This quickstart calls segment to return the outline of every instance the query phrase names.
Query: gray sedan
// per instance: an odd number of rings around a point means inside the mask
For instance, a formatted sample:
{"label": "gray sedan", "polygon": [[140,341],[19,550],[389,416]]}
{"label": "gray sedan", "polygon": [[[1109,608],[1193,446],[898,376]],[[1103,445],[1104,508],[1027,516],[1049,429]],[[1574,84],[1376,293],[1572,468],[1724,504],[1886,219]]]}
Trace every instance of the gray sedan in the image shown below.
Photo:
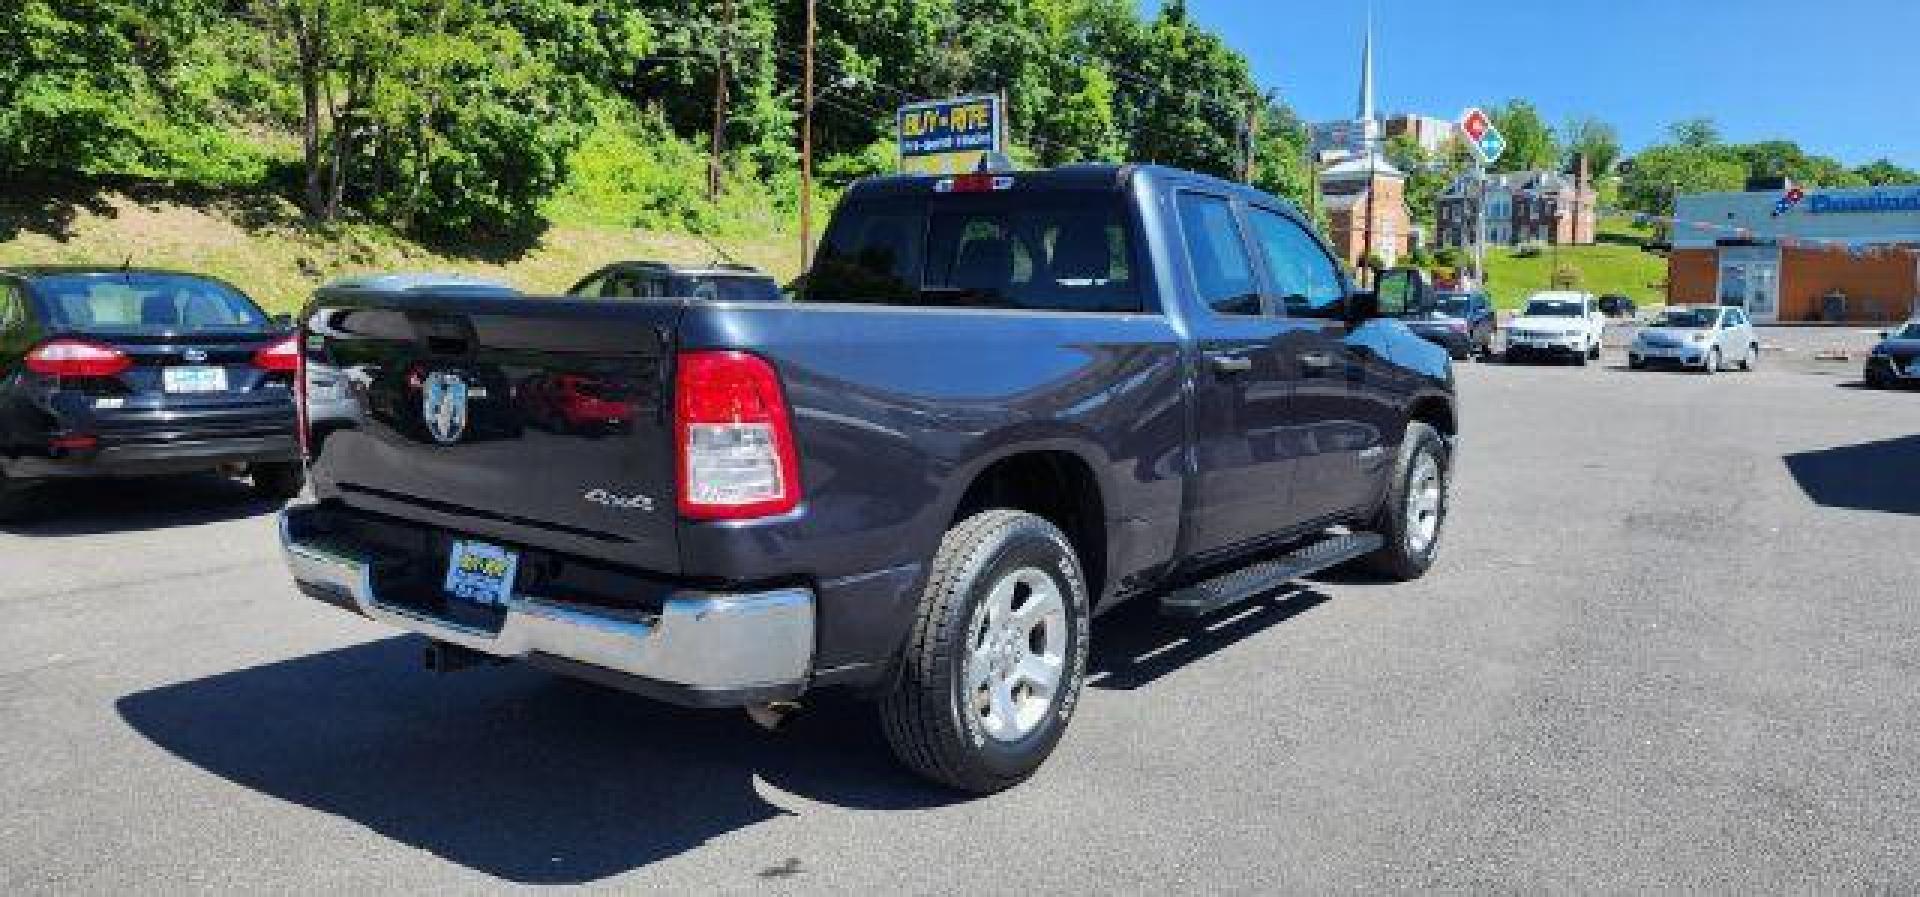
{"label": "gray sedan", "polygon": [[1629,367],[1637,370],[1658,364],[1698,369],[1707,374],[1726,370],[1728,365],[1736,365],[1742,370],[1752,370],[1758,363],[1760,350],[1757,336],[1745,311],[1741,308],[1712,306],[1684,306],[1667,309],[1638,332],[1628,350]]}

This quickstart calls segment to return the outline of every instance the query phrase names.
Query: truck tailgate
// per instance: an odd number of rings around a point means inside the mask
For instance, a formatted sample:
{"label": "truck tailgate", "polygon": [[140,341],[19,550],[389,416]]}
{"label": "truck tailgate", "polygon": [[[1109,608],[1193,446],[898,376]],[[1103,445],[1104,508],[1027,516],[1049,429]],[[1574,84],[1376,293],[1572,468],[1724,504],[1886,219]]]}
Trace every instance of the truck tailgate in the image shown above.
{"label": "truck tailgate", "polygon": [[669,389],[673,332],[684,306],[674,301],[534,299],[328,291],[307,310],[303,324],[312,477],[318,498],[505,543],[590,557],[664,573],[678,572]]}

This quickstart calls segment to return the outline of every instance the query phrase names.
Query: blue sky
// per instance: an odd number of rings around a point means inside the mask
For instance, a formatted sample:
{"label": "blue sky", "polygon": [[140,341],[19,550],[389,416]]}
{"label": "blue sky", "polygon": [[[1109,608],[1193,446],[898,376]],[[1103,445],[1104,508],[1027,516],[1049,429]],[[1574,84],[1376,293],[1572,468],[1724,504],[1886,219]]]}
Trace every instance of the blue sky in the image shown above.
{"label": "blue sky", "polygon": [[[1851,166],[1884,156],[1910,168],[1920,168],[1920,0],[1374,0],[1377,101],[1384,111],[1408,111],[1453,118],[1467,105],[1492,105],[1516,96],[1531,99],[1554,126],[1576,115],[1594,115],[1617,126],[1629,151],[1663,139],[1669,122],[1700,115],[1713,117],[1728,140],[1792,139],[1811,152],[1835,156]],[[1360,0],[1188,0],[1191,13],[1250,58],[1262,85],[1276,89],[1308,121],[1350,117],[1355,103],[1359,50],[1366,4]],[[1148,15],[1159,6],[1157,0],[1142,0]]]}

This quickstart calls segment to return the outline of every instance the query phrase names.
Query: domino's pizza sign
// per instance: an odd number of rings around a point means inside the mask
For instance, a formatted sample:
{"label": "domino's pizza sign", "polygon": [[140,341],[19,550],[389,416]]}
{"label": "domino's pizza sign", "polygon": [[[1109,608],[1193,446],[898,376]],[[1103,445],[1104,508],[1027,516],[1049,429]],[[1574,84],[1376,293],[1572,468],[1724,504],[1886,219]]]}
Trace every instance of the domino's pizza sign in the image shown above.
{"label": "domino's pizza sign", "polygon": [[1506,140],[1485,111],[1477,107],[1469,107],[1462,115],[1457,125],[1482,163],[1489,164],[1495,162],[1504,151]]}

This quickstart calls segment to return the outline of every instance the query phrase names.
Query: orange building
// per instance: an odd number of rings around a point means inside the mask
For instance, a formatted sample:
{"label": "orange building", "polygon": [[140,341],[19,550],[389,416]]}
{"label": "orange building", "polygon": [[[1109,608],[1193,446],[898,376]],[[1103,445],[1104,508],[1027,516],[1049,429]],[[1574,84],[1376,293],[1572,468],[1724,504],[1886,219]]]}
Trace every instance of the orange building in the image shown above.
{"label": "orange building", "polygon": [[1757,182],[1744,192],[1687,195],[1677,198],[1666,295],[1670,304],[1718,304],[1744,307],[1757,322],[1805,322],[1822,321],[1885,322],[1907,319],[1920,310],[1920,185],[1836,190],[1809,190],[1796,202],[1783,203],[1790,185]]}

